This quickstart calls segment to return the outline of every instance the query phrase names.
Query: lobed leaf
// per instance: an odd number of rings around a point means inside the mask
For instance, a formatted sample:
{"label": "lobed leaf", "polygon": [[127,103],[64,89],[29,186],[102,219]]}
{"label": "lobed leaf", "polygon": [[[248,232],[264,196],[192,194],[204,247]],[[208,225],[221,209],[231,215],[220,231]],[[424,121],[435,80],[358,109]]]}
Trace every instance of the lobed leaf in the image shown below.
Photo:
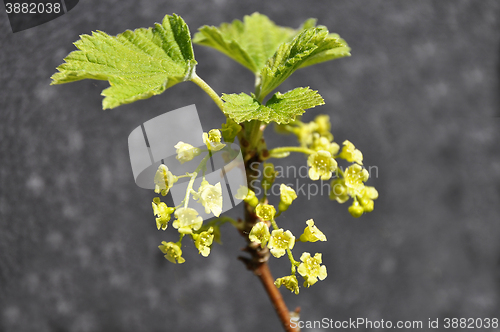
{"label": "lobed leaf", "polygon": [[269,99],[266,105],[262,105],[256,100],[254,95],[250,96],[244,93],[238,94],[223,94],[222,98],[225,102],[223,112],[238,123],[246,121],[259,120],[266,123],[275,122],[279,124],[285,124],[295,120],[295,117],[304,113],[306,109],[324,104],[324,100],[317,92],[307,88],[297,88],[284,94],[278,92]]}
{"label": "lobed leaf", "polygon": [[235,20],[231,23],[223,23],[219,27],[209,26],[202,26],[193,38],[193,42],[198,44],[215,48],[241,64],[256,74],[259,74],[261,70],[266,64],[267,60],[275,53],[279,45],[289,41],[301,30],[315,25],[316,19],[310,19],[303,23],[299,30],[278,26],[266,16],[258,13],[251,14],[244,17],[243,22],[239,20]]}
{"label": "lobed leaf", "polygon": [[262,99],[269,93],[277,87],[293,73],[297,69],[318,63],[350,55],[348,45],[338,35],[329,33],[325,27],[321,26],[307,29],[301,32],[291,41],[287,43],[281,44],[275,54],[270,58],[260,74],[261,78],[260,93]]}
{"label": "lobed leaf", "polygon": [[157,23],[153,28],[140,28],[133,31],[128,30],[114,37],[100,31],[94,32],[90,35],[82,35],[80,40],[74,43],[79,50],[71,52],[56,70],[60,71],[52,76],[52,84],[61,84],[85,79],[108,80],[111,86],[103,91],[103,109],[108,109],[160,94],[170,87],[182,81],[190,80],[194,74],[196,63],[193,52],[190,33],[187,25],[181,17],[175,14],[165,16],[161,25]]}

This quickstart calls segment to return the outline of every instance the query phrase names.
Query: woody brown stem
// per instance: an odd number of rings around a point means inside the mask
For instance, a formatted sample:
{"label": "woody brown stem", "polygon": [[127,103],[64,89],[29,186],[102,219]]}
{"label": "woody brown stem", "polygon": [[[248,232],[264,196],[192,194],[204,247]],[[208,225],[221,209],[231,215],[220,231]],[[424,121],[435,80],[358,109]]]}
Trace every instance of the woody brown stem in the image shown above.
{"label": "woody brown stem", "polygon": [[248,238],[249,233],[254,224],[258,221],[258,217],[254,213],[252,208],[245,203],[245,227],[239,232],[246,238],[248,245],[243,250],[248,252],[251,256],[251,258],[245,257],[239,257],[245,264],[259,279],[263,285],[266,292],[281,322],[283,327],[286,332],[298,332],[299,330],[291,327],[290,322],[290,313],[286,305],[280,292],[274,284],[274,279],[267,263],[270,255],[268,247],[263,248],[258,244],[251,242]]}
{"label": "woody brown stem", "polygon": [[[262,248],[260,244],[254,243],[249,240],[249,234],[253,226],[260,220],[255,213],[255,208],[249,205],[245,202],[244,207],[245,217],[244,224],[239,228],[240,234],[247,240],[247,245],[243,250],[250,254],[250,258],[242,256],[238,257],[246,266],[250,270],[257,276],[263,285],[266,292],[281,322],[283,327],[286,332],[298,332],[300,330],[290,327],[290,313],[286,305],[280,292],[275,285],[273,277],[267,263],[270,255],[268,247]],[[253,180],[258,179],[258,172],[256,167],[250,167],[255,163],[259,163],[262,161],[257,151],[256,146],[251,145],[244,137],[241,137],[242,145],[242,151],[245,161],[248,188],[255,191]],[[297,313],[301,309],[296,309]],[[260,131],[259,136],[263,135]]]}
{"label": "woody brown stem", "polygon": [[254,272],[259,278],[263,285],[280,320],[283,326],[285,331],[290,332],[297,332],[298,330],[291,327],[290,322],[290,313],[284,301],[280,292],[274,284],[274,279],[269,269],[267,262],[260,265]]}

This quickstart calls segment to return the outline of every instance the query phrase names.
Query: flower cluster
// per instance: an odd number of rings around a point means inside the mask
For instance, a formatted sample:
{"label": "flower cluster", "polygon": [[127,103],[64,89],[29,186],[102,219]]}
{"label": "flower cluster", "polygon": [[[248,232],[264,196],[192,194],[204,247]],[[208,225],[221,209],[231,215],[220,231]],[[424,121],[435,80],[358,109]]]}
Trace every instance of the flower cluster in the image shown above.
{"label": "flower cluster", "polygon": [[331,187],[330,198],[340,203],[344,203],[351,197],[353,198],[353,202],[348,210],[353,217],[360,217],[365,212],[371,212],[374,208],[374,200],[378,198],[378,192],[373,186],[365,186],[364,182],[368,180],[369,176],[368,171],[360,166],[359,164],[351,164],[343,174],[343,177],[336,179],[331,182]]}
{"label": "flower cluster", "polygon": [[[262,248],[267,247],[272,255],[277,258],[287,255],[291,263],[291,275],[275,279],[275,284],[278,288],[283,286],[295,294],[299,294],[299,285],[296,275],[297,271],[304,279],[304,286],[308,287],[320,280],[325,279],[327,275],[326,268],[322,263],[322,254],[316,253],[313,258],[308,252],[301,253],[301,261],[296,261],[293,257],[292,251],[297,241],[304,242],[308,242],[327,241],[326,237],[315,225],[312,219],[306,221],[306,227],[298,240],[290,230],[286,230],[279,228],[276,222],[276,210],[273,205],[262,203],[255,207],[255,213],[261,221],[255,224],[251,230],[249,236],[250,241],[261,245]],[[295,191],[291,188],[282,184],[280,188],[280,213],[287,210],[288,208],[297,197]],[[269,229],[271,225],[273,229],[271,233]]]}
{"label": "flower cluster", "polygon": [[[179,179],[187,176],[190,180],[187,187],[185,197],[179,206],[169,207],[157,197],[153,198],[152,206],[158,229],[166,230],[173,214],[175,218],[172,224],[179,234],[179,241],[175,243],[163,241],[159,248],[165,254],[165,258],[174,263],[183,263],[181,246],[183,238],[190,236],[201,255],[208,256],[214,239],[218,241],[220,224],[232,220],[231,218],[215,219],[204,225],[203,220],[196,209],[189,206],[191,196],[195,202],[203,206],[207,214],[213,214],[216,218],[221,216],[223,203],[221,182],[211,185],[205,178],[206,166],[209,155],[207,154],[194,172],[177,176],[173,175],[166,165],[160,165],[154,177],[155,193],[165,196]],[[182,164],[201,154],[202,150],[180,140],[175,146],[177,155],[176,159]],[[209,150],[215,152],[224,148],[225,144],[221,142],[221,133],[217,128],[203,134],[203,140]],[[203,174],[203,179],[197,190],[192,189],[198,174]],[[250,195],[249,200],[257,200],[254,193],[253,198],[247,189],[244,196]],[[237,132],[237,127],[233,124],[231,133]]]}
{"label": "flower cluster", "polygon": [[[374,187],[369,187],[364,184],[369,179],[369,173],[363,166],[363,153],[351,142],[345,139],[340,150],[340,145],[333,141],[334,137],[331,133],[331,124],[328,115],[319,115],[313,121],[306,123],[296,120],[286,125],[276,126],[279,133],[292,133],[296,135],[301,147],[279,148],[270,151],[270,157],[281,158],[286,157],[292,151],[302,152],[308,155],[307,163],[309,167],[308,175],[311,180],[330,180],[334,172],[336,176],[331,183],[330,198],[340,203],[346,202],[349,198],[353,198],[353,202],[348,210],[353,217],[360,217],[363,213],[374,211],[374,201],[379,195]],[[339,167],[336,159],[343,159],[352,164],[344,171]]]}
{"label": "flower cluster", "polygon": [[[352,205],[347,209],[353,217],[358,217],[373,210],[378,193],[374,187],[366,186],[369,174],[363,166],[363,154],[349,141],[344,141],[341,149],[330,132],[331,126],[328,115],[320,115],[307,124],[297,120],[277,128],[283,132],[291,132],[297,136],[301,147],[279,148],[270,151],[269,156],[276,158],[286,157],[292,152],[302,152],[307,155],[308,175],[311,180],[329,180],[335,175],[331,183],[330,198],[340,203],[353,199]],[[275,181],[277,173],[272,163],[264,161],[261,186],[264,190],[264,197],[259,200],[253,190],[241,185],[234,198],[243,200],[258,218],[248,234],[249,241],[268,249],[271,255],[277,258],[287,256],[291,264],[291,274],[276,279],[275,284],[278,288],[283,286],[295,294],[299,293],[297,273],[304,279],[303,286],[308,287],[327,277],[327,268],[322,263],[322,253],[301,252],[300,260],[295,260],[292,252],[297,242],[310,242],[327,241],[325,234],[317,227],[312,219],[307,220],[303,233],[297,237],[289,230],[278,227],[276,218],[288,209],[297,197],[297,193],[290,187],[284,184],[280,184],[280,199],[277,210],[273,205],[267,203],[267,193]],[[207,214],[211,213],[218,218],[222,212],[222,183],[210,184],[204,177],[198,189],[192,189],[195,177],[202,171],[205,175],[207,158],[203,160],[196,171],[185,175],[191,178],[186,193],[184,201],[178,207],[169,207],[156,196],[152,204],[158,230],[165,230],[173,214],[176,218],[171,225],[181,234],[178,242],[163,242],[159,247],[169,261],[180,264],[184,262],[181,249],[182,239],[186,236],[190,236],[201,255],[206,257],[210,254],[212,243],[220,237],[219,222],[203,224],[203,219],[196,210],[188,206],[190,197],[203,206]],[[223,135],[229,142],[241,130],[241,126],[228,120],[221,130],[215,129],[203,134],[203,140],[208,150],[214,153],[229,153],[221,141]],[[165,165],[161,165],[155,176],[155,192],[165,196],[181,176],[174,176]],[[189,161],[200,154],[202,150],[184,142],[180,142],[175,145],[177,152],[177,160],[181,163]],[[342,159],[352,164],[343,171],[338,164],[337,159]]]}

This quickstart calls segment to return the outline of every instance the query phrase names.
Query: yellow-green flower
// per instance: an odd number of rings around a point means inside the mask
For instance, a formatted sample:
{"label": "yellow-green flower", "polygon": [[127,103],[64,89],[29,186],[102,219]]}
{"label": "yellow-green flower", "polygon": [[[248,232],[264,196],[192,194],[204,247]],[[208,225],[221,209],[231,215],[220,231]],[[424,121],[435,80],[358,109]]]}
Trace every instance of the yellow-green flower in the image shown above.
{"label": "yellow-green flower", "polygon": [[256,207],[255,211],[256,215],[261,219],[266,221],[270,221],[273,220],[276,213],[274,206],[267,204],[260,204]]}
{"label": "yellow-green flower", "polygon": [[363,160],[363,156],[360,150],[356,149],[354,145],[349,141],[347,140],[343,142],[343,147],[341,152],[338,157],[345,159],[349,162],[355,162],[361,165],[363,165],[362,160]]}
{"label": "yellow-green flower", "polygon": [[273,230],[269,242],[268,247],[272,255],[278,258],[282,257],[286,253],[286,249],[293,249],[295,242],[295,238],[292,233],[288,229],[285,233],[282,228],[277,230]]}
{"label": "yellow-green flower", "polygon": [[317,180],[321,178],[323,180],[328,180],[332,177],[332,172],[337,169],[337,162],[333,159],[331,154],[327,151],[321,150],[311,154],[308,158],[308,166],[310,167],[309,172],[309,177],[313,180]]}
{"label": "yellow-green flower", "polygon": [[346,202],[349,198],[348,191],[343,179],[333,179],[331,183],[330,199],[333,200],[337,200],[337,202],[342,203]]}
{"label": "yellow-green flower", "polygon": [[313,122],[309,122],[311,123],[306,123],[301,125],[297,128],[293,129],[294,134],[297,136],[298,140],[303,147],[307,146],[311,144],[313,139],[313,134],[316,129],[317,129],[318,125]]}
{"label": "yellow-green flower", "polygon": [[258,199],[253,191],[247,187],[242,185],[239,186],[241,187],[237,190],[237,194],[234,196],[238,199],[243,200],[251,206],[254,207],[258,204]]}
{"label": "yellow-green flower", "polygon": [[158,168],[154,178],[155,188],[155,193],[160,193],[164,196],[167,195],[170,189],[173,185],[178,180],[176,176],[175,176],[169,171],[167,166],[163,164],[161,164]]}
{"label": "yellow-green flower", "polygon": [[329,152],[333,156],[337,154],[340,148],[338,144],[334,142],[332,142],[326,137],[315,134],[313,140],[313,142],[310,148],[316,151],[324,150]]}
{"label": "yellow-green flower", "polygon": [[357,200],[354,200],[352,204],[348,209],[349,212],[353,217],[357,218],[361,216],[364,212],[365,211],[364,209]]}
{"label": "yellow-green flower", "polygon": [[325,235],[314,225],[314,221],[311,219],[306,221],[307,226],[304,231],[304,232],[300,237],[300,241],[305,242],[327,241],[327,239]]}
{"label": "yellow-green flower", "polygon": [[202,256],[207,257],[210,253],[210,248],[213,242],[214,237],[213,233],[214,231],[213,227],[209,227],[208,231],[201,232],[199,235],[198,233],[195,241],[195,245],[199,252]]}
{"label": "yellow-green flower", "polygon": [[270,234],[268,225],[264,222],[260,221],[253,226],[249,235],[249,239],[253,242],[260,243],[262,248],[264,248],[269,240],[270,238]]}
{"label": "yellow-green flower", "polygon": [[319,280],[323,280],[327,277],[327,273],[326,266],[321,265],[322,261],[322,253],[316,253],[314,257],[311,257],[310,253],[304,252],[300,258],[302,262],[298,267],[298,271],[303,278],[305,279],[304,286],[308,287],[315,284],[319,277]]}
{"label": "yellow-green flower", "polygon": [[331,127],[330,119],[328,115],[319,115],[315,117],[314,122],[317,126],[316,131],[322,136],[326,137],[329,141],[333,141],[333,136],[330,131]]}
{"label": "yellow-green flower", "polygon": [[205,179],[201,184],[199,189],[197,195],[198,202],[202,204],[205,208],[205,211],[207,214],[211,212],[217,217],[221,214],[223,201],[222,196],[222,191],[220,182],[215,185],[210,185]]}
{"label": "yellow-green flower", "polygon": [[174,220],[172,227],[177,228],[179,233],[186,234],[192,234],[192,230],[199,230],[203,223],[203,218],[200,216],[198,216],[198,212],[192,208],[188,208],[180,207],[175,212],[175,217],[178,219]]}
{"label": "yellow-green flower", "polygon": [[378,192],[375,187],[369,186],[365,186],[361,194],[362,194],[362,196],[373,200],[377,199],[379,195]]}
{"label": "yellow-green flower", "polygon": [[280,211],[286,211],[292,203],[297,197],[297,195],[295,191],[291,187],[284,185],[286,184],[281,184],[280,187],[280,201],[279,206],[278,206]]}
{"label": "yellow-green flower", "polygon": [[160,201],[160,198],[156,197],[153,199],[152,206],[155,217],[157,215],[156,222],[158,230],[160,229],[164,230],[168,227],[168,222],[171,218],[171,214],[175,211],[175,208],[168,207],[165,203]]}
{"label": "yellow-green flower", "polygon": [[162,241],[162,245],[159,246],[159,249],[165,254],[165,258],[171,262],[175,264],[178,263],[180,264],[185,262],[185,260],[182,256],[182,251],[179,245],[175,243]]}
{"label": "yellow-green flower", "polygon": [[363,208],[364,212],[369,212],[373,211],[374,207],[374,200],[378,198],[378,191],[373,187],[369,186],[365,186],[361,191],[359,197],[358,195],[359,202]]}
{"label": "yellow-green flower", "polygon": [[203,141],[206,145],[209,150],[214,151],[218,151],[224,148],[225,144],[221,142],[221,138],[222,136],[220,130],[216,129],[212,129],[208,133],[203,133]]}
{"label": "yellow-green flower", "polygon": [[185,143],[181,141],[179,141],[175,146],[177,155],[176,158],[181,164],[190,161],[201,153],[201,150],[187,143]]}
{"label": "yellow-green flower", "polygon": [[361,192],[364,187],[364,182],[368,181],[369,175],[368,171],[358,164],[353,164],[347,168],[347,169],[344,173],[344,182],[347,188],[348,194],[352,197],[354,197],[361,194]]}
{"label": "yellow-green flower", "polygon": [[279,288],[283,285],[290,291],[296,293],[294,294],[299,294],[299,290],[298,281],[295,275],[289,275],[291,276],[280,277],[282,278],[277,278],[275,282],[275,286]]}

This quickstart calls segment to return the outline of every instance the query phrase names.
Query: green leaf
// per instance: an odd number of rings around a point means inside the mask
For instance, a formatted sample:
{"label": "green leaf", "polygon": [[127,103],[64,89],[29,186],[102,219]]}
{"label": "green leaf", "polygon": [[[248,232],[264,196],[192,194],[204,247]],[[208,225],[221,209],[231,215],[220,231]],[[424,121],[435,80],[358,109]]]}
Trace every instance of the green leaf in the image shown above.
{"label": "green leaf", "polygon": [[276,52],[268,61],[266,65],[261,72],[260,96],[263,98],[269,93],[277,87],[293,73],[297,69],[318,63],[350,55],[348,45],[338,35],[329,33],[325,27],[320,26],[307,29],[301,32],[291,41],[287,43],[281,44]]}
{"label": "green leaf", "polygon": [[154,28],[140,28],[133,31],[128,30],[114,37],[100,31],[93,32],[92,36],[82,35],[80,40],[74,43],[80,51],[73,51],[65,58],[65,62],[57,68],[59,72],[52,76],[52,84],[61,84],[86,79],[108,80],[111,86],[103,91],[103,109],[114,108],[121,105],[160,94],[170,87],[180,82],[189,80],[193,77],[196,63],[193,52],[189,28],[181,17],[175,14],[165,16],[161,25],[156,23]]}
{"label": "green leaf", "polygon": [[254,120],[258,118],[258,114],[260,109],[265,107],[258,102],[254,97],[244,93],[238,94],[222,94],[222,99],[225,101],[223,109],[223,112],[235,121],[239,123],[245,121],[249,121]]}
{"label": "green leaf", "polygon": [[[255,12],[254,14],[244,17],[243,22],[239,20],[235,20],[231,23],[223,23],[220,27],[208,26],[201,27],[194,37],[193,42],[198,44],[215,48],[241,64],[256,74],[260,73],[261,69],[265,66],[267,61],[276,51],[279,45],[290,40],[297,34],[297,30],[290,28],[278,26],[266,16]],[[300,27],[298,31],[315,25],[315,19],[309,19]]]}
{"label": "green leaf", "polygon": [[319,52],[315,52],[316,54],[310,57],[299,66],[302,68],[312,65],[332,60],[343,57],[350,56],[350,48],[345,41],[339,35],[331,32],[328,36],[328,39],[334,39],[339,45],[329,49],[326,43],[324,44],[327,48],[323,50],[319,50]]}
{"label": "green leaf", "polygon": [[273,122],[280,124],[285,124],[295,120],[295,117],[304,113],[306,109],[324,104],[323,98],[316,92],[308,88],[297,88],[284,94],[277,92],[264,106],[256,100],[254,95],[250,96],[244,93],[239,94],[223,94],[222,98],[225,102],[223,111],[232,119],[240,123],[245,121],[258,120],[262,121],[266,123]]}

